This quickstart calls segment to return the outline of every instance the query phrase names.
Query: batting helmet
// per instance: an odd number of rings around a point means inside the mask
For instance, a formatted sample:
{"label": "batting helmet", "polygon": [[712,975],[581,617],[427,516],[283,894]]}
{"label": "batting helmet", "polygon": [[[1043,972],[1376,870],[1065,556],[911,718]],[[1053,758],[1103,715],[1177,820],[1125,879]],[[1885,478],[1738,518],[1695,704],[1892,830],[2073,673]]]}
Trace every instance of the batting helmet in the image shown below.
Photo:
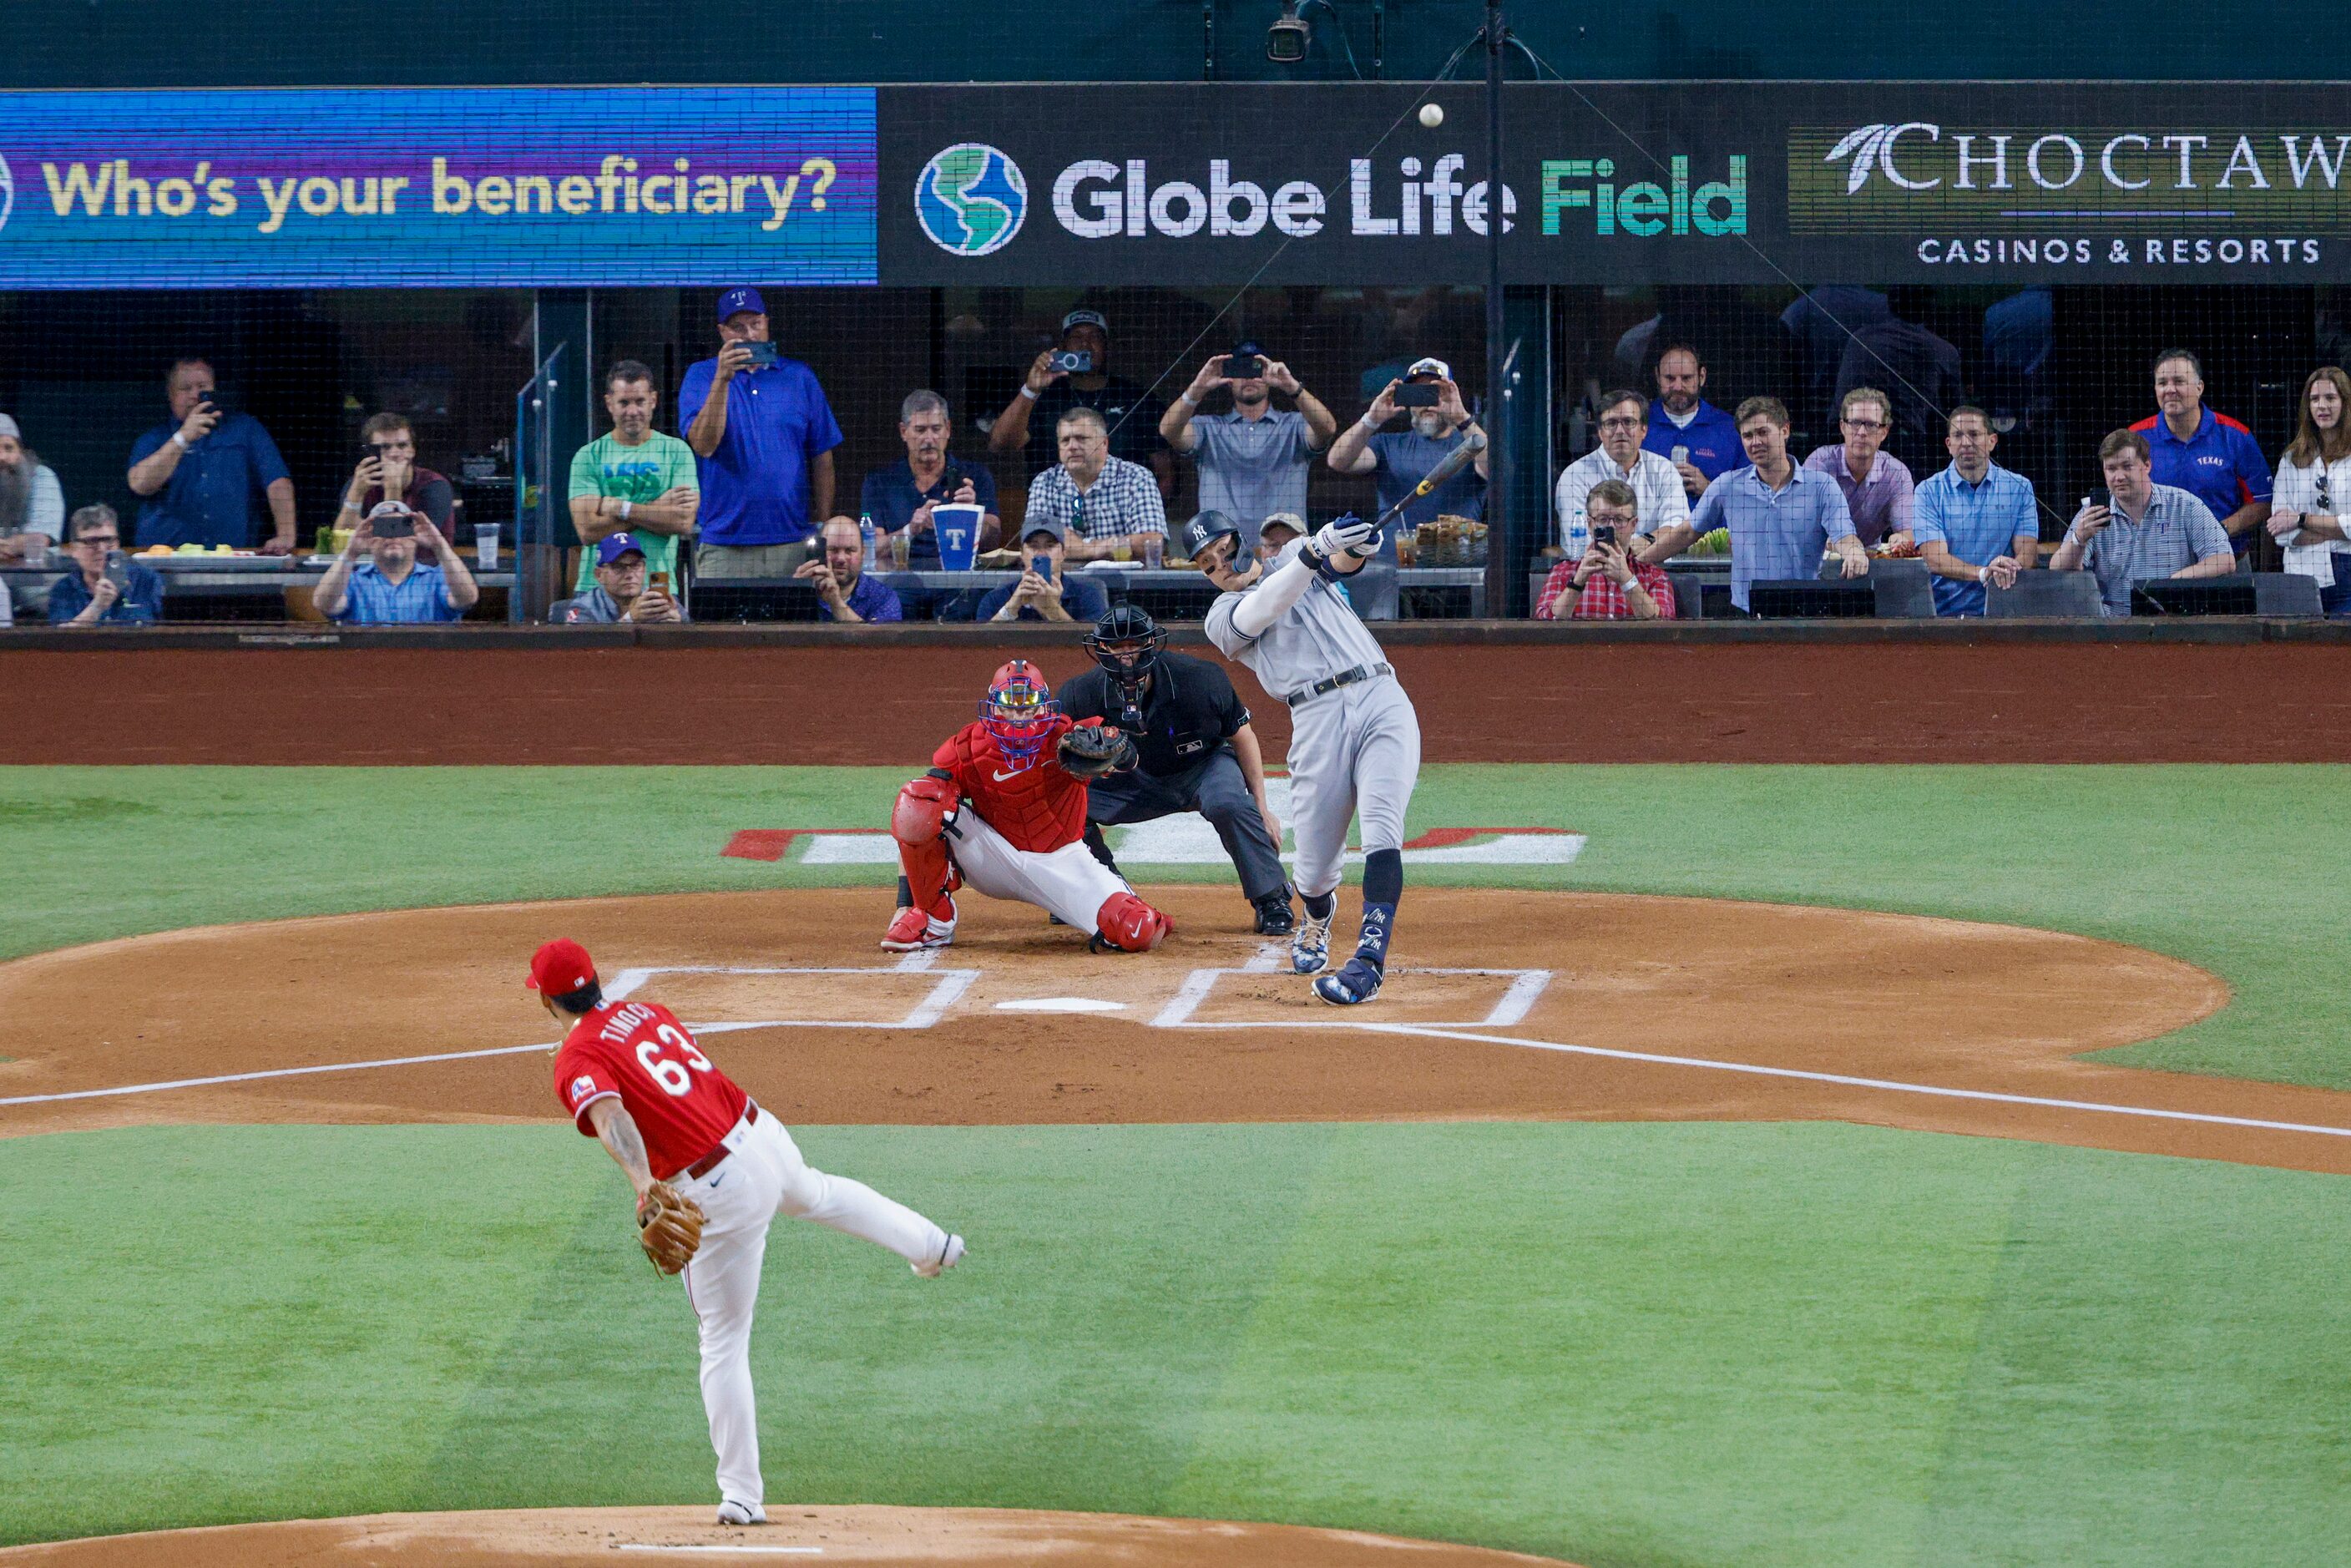
{"label": "batting helmet", "polygon": [[1209,544],[1217,538],[1229,536],[1235,539],[1235,551],[1240,550],[1242,531],[1239,522],[1223,511],[1209,510],[1198,513],[1184,524],[1179,533],[1179,541],[1184,554],[1197,563]]}
{"label": "batting helmet", "polygon": [[1101,667],[1122,685],[1136,683],[1150,674],[1166,640],[1166,633],[1145,610],[1130,603],[1113,606],[1083,638],[1083,644]]}
{"label": "batting helmet", "polygon": [[978,712],[984,726],[1008,760],[1025,763],[1038,757],[1060,711],[1048,683],[1038,667],[1025,660],[1008,661],[995,673]]}

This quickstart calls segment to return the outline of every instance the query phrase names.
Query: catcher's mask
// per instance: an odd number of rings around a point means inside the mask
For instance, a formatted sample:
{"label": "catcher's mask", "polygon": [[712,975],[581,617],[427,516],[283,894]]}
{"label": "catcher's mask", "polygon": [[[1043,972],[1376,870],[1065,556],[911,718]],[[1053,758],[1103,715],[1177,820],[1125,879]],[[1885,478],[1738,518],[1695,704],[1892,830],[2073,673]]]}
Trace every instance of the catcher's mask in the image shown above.
{"label": "catcher's mask", "polygon": [[1148,612],[1133,604],[1120,604],[1103,615],[1083,639],[1084,647],[1123,692],[1133,693],[1154,670],[1167,635]]}
{"label": "catcher's mask", "polygon": [[1060,711],[1042,673],[1030,662],[1017,659],[1008,662],[997,671],[977,710],[984,726],[1008,760],[1023,765],[1036,760]]}

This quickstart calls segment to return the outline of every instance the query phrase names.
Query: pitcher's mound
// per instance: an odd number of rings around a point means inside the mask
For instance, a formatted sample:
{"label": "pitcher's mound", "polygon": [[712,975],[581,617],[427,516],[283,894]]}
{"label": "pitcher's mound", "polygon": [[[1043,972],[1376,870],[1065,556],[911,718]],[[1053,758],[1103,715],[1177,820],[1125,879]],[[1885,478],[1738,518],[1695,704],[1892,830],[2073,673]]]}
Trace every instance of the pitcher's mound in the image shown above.
{"label": "pitcher's mound", "polygon": [[1559,1564],[1557,1560],[1466,1546],[1293,1526],[1024,1511],[877,1507],[770,1507],[766,1528],[735,1529],[714,1525],[712,1506],[393,1514],[154,1532],[0,1550],[0,1565],[40,1564],[47,1568],[366,1568],[429,1563],[434,1568],[548,1568],[574,1564],[610,1568],[671,1563],[788,1563],[883,1565],[1112,1563],[1141,1568],[1499,1568],[1505,1564]]}

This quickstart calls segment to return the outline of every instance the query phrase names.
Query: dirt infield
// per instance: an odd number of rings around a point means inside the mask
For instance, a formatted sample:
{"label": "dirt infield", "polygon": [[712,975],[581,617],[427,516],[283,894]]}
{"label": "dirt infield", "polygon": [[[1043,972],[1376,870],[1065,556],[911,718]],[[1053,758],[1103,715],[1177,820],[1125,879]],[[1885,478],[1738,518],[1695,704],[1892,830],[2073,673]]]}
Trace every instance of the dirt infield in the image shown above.
{"label": "dirt infield", "polygon": [[[995,643],[962,639],[915,643],[603,648],[335,648],[9,650],[0,692],[0,763],[492,764],[909,764],[962,722],[998,662],[1032,657],[1058,682],[1085,667],[1073,641]],[[1431,762],[1977,762],[2339,761],[2351,758],[2351,643],[2217,645],[2095,642],[1574,642],[1414,643],[1386,649],[1419,712]],[[593,691],[603,712],[660,715],[659,724],[553,726],[543,718],[549,695]],[[1240,670],[1235,679],[1277,758],[1287,748],[1289,712]]]}
{"label": "dirt infield", "polygon": [[[788,1122],[987,1124],[1289,1120],[1820,1118],[2351,1173],[2351,1137],[2003,1100],[2011,1097],[2351,1128],[2351,1094],[2108,1067],[2074,1055],[2167,1033],[2223,1005],[2227,988],[2204,970],[2137,949],[2042,931],[1850,911],[1665,898],[1426,888],[1410,898],[1392,983],[1372,1008],[1343,1011],[1318,1004],[1243,928],[1244,907],[1228,889],[1162,889],[1178,934],[1154,955],[1095,956],[1027,909],[972,897],[956,946],[907,968],[872,946],[887,908],[877,892],[792,890],[399,912],[182,931],[66,950],[0,966],[0,1135],[154,1122],[438,1122],[549,1119],[549,1024],[518,980],[530,948],[557,932],[585,940],[611,981],[675,1005],[733,1076]],[[256,1076],[124,1095],[120,1088],[230,1075]]]}
{"label": "dirt infield", "polygon": [[1115,1563],[1148,1568],[1501,1568],[1559,1563],[1555,1560],[1458,1545],[1289,1526],[1018,1511],[856,1507],[770,1507],[768,1526],[747,1530],[713,1526],[707,1507],[396,1514],[170,1531],[0,1549],[0,1568],[323,1568],[329,1565],[431,1564],[436,1568],[600,1568],[668,1562],[851,1563],[862,1568],[933,1568],[941,1563],[1011,1565]]}

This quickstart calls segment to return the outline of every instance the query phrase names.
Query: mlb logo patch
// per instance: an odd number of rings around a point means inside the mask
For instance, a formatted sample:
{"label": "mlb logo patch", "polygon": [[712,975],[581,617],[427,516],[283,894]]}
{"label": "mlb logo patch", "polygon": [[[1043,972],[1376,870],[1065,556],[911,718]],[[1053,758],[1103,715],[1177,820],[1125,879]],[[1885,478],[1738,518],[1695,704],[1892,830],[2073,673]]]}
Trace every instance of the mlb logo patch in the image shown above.
{"label": "mlb logo patch", "polygon": [[574,1108],[597,1092],[596,1081],[590,1075],[580,1075],[573,1080],[569,1091],[569,1100]]}

